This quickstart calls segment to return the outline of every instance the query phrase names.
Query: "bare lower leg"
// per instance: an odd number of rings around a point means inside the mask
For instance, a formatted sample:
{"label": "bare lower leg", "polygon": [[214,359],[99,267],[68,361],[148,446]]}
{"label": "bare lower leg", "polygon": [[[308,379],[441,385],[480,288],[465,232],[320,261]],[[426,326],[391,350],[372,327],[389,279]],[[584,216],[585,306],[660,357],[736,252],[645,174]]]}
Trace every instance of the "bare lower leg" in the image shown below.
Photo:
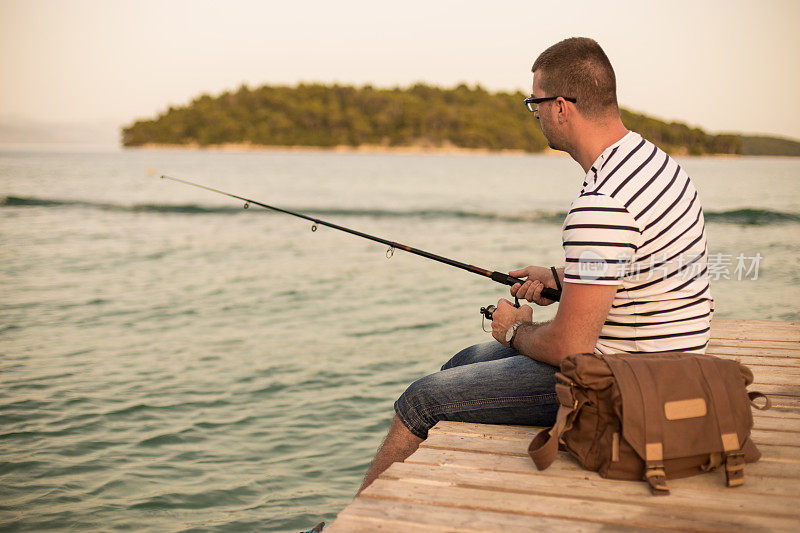
{"label": "bare lower leg", "polygon": [[358,492],[362,491],[367,487],[384,471],[395,462],[402,461],[409,457],[419,446],[424,439],[419,438],[409,431],[396,415],[393,419],[387,435],[379,449],[366,475],[363,483]]}

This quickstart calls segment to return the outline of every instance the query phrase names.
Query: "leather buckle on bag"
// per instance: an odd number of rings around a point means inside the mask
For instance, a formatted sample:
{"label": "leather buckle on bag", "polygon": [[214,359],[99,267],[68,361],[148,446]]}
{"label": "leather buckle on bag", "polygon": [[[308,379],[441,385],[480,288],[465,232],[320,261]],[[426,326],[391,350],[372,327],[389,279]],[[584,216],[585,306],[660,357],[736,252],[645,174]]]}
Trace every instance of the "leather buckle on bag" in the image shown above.
{"label": "leather buckle on bag", "polygon": [[725,457],[725,469],[727,486],[732,487],[744,484],[744,468],[745,464],[744,453],[742,450],[738,450],[738,451],[727,453]]}
{"label": "leather buckle on bag", "polygon": [[556,391],[558,399],[560,405],[567,407],[571,407],[573,410],[577,408],[578,402],[575,392],[574,383],[570,381],[566,383],[562,382],[557,382],[556,387]]}
{"label": "leather buckle on bag", "polygon": [[671,492],[666,481],[666,476],[663,463],[651,463],[646,466],[645,477],[650,486],[652,494],[657,495],[667,495]]}

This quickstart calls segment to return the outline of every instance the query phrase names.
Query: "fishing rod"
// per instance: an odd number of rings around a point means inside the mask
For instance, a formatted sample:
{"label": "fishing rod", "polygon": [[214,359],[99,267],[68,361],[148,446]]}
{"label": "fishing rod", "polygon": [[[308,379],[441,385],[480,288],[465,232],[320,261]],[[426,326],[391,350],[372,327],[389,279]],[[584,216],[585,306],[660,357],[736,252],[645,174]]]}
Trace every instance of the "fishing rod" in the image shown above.
{"label": "fishing rod", "polygon": [[[311,230],[316,231],[319,225],[324,226],[389,246],[386,256],[391,258],[395,248],[486,277],[496,282],[510,286],[526,282],[498,271],[492,271],[464,263],[399,243],[368,234],[300,213],[273,206],[254,200],[189,181],[165,175],[161,175],[161,179],[167,179],[220,194],[243,201],[245,210],[252,204],[270,210],[307,220],[313,223]],[[546,287],[542,289],[541,296],[554,301],[560,301],[561,291]],[[481,309],[481,313],[490,320],[494,305]]]}

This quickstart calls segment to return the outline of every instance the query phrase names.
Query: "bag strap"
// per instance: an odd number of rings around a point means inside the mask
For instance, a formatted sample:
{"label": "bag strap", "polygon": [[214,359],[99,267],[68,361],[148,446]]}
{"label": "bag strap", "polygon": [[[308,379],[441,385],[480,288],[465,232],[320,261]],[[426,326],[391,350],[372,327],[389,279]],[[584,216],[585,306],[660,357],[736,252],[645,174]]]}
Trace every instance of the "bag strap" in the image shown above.
{"label": "bag strap", "polygon": [[713,411],[719,427],[725,463],[726,480],[729,487],[738,486],[744,484],[744,454],[737,432],[730,401],[723,379],[716,364],[712,360],[703,358],[695,358],[709,386],[714,407]]}
{"label": "bag strap", "polygon": [[541,430],[534,438],[529,445],[528,452],[538,470],[543,470],[549,467],[554,461],[557,455],[558,449],[558,444],[565,427],[568,415],[574,411],[571,407],[560,406],[557,415],[556,423],[552,428]]}
{"label": "bag strap", "polygon": [[[529,444],[528,453],[534,462],[538,470],[544,470],[552,464],[556,457],[561,436],[568,426],[568,420],[571,414],[575,413],[578,407],[577,401],[574,396],[573,383],[565,384],[559,380],[556,384],[556,391],[560,405],[557,414],[555,423],[552,428],[540,431]],[[567,380],[560,374],[556,374],[560,379]]]}
{"label": "bag strap", "polygon": [[657,396],[657,389],[650,368],[643,359],[637,357],[622,359],[632,370],[636,378],[640,392],[644,414],[645,458],[646,469],[645,478],[650,486],[653,495],[668,495],[670,491],[666,481],[666,475],[663,462],[663,438],[662,415]]}
{"label": "bag strap", "polygon": [[[753,391],[748,393],[748,397],[750,401],[752,407],[758,410],[768,410],[771,406],[771,402],[769,398],[764,393]],[[762,407],[755,403],[755,399],[762,398],[765,400],[765,404]]]}

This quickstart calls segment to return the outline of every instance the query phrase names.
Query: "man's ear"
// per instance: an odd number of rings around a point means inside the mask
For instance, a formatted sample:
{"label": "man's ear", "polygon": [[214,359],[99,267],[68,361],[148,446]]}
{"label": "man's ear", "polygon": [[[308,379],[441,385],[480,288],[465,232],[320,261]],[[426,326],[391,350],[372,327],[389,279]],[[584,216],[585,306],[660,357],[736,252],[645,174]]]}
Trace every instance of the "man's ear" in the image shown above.
{"label": "man's ear", "polygon": [[555,101],[558,106],[558,123],[562,124],[568,121],[570,117],[570,110],[565,99],[560,97]]}

